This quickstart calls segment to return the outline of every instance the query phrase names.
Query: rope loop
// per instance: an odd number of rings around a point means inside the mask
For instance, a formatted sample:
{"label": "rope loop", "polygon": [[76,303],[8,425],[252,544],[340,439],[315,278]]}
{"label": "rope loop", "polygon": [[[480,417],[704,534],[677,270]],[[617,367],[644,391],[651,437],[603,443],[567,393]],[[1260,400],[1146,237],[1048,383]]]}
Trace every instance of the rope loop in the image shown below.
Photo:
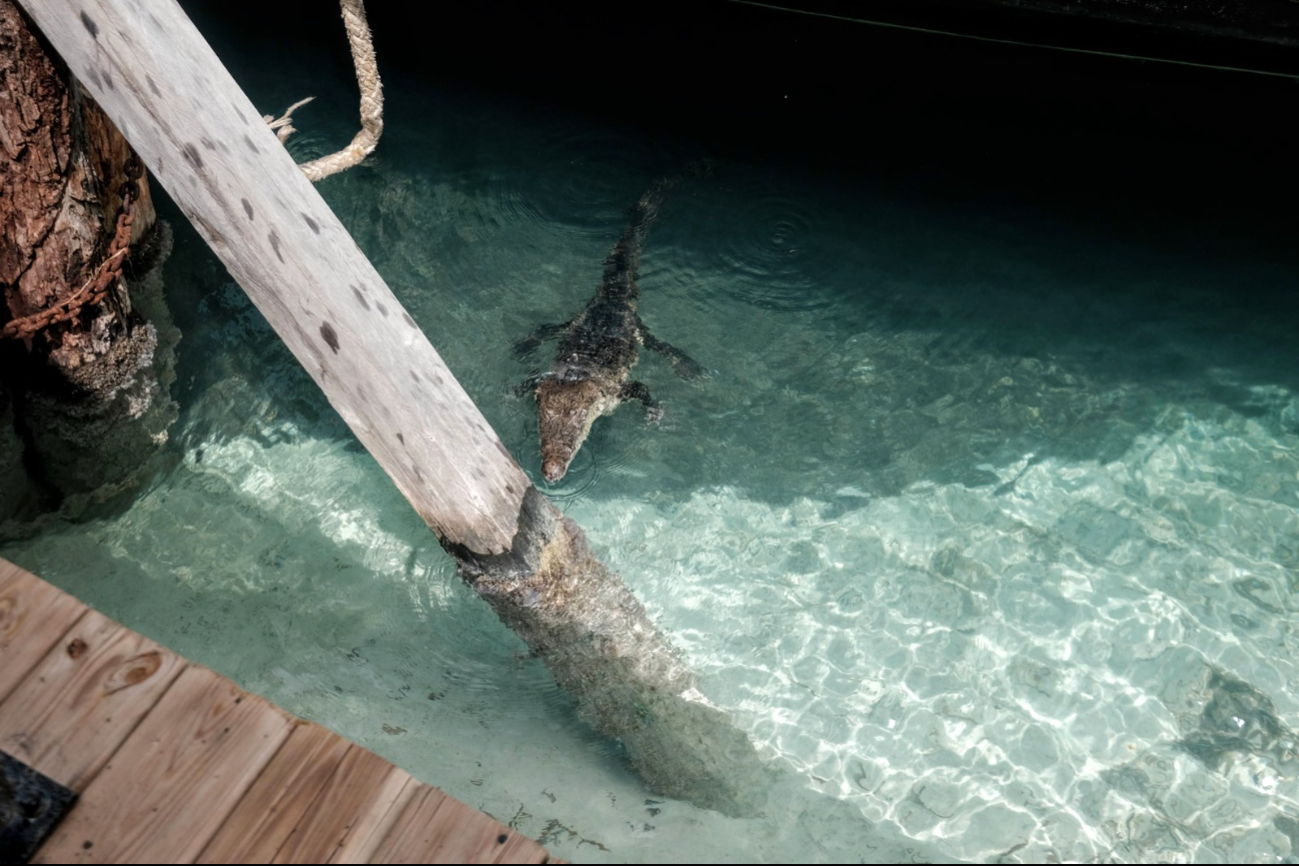
{"label": "rope loop", "polygon": [[[341,13],[346,29],[360,91],[360,114],[362,127],[349,145],[337,152],[299,165],[306,176],[314,182],[342,171],[358,163],[375,149],[383,129],[383,95],[371,35],[362,0],[340,0]],[[291,123],[291,116],[294,110],[315,98],[308,97],[290,106],[281,117],[273,119],[269,114],[263,118],[283,144],[295,130]]]}

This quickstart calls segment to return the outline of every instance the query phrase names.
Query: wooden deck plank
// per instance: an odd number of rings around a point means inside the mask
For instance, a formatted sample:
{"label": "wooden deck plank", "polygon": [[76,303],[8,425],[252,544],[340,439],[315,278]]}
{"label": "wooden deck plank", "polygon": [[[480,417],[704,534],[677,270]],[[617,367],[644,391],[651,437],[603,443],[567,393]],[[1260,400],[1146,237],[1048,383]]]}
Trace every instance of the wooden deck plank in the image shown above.
{"label": "wooden deck plank", "polygon": [[568,862],[551,859],[547,850],[534,840],[510,830],[510,835],[506,843],[501,846],[493,862],[505,864],[559,864]]}
{"label": "wooden deck plank", "polygon": [[0,701],[5,700],[27,675],[88,609],[80,602],[6,560],[0,559]]}
{"label": "wooden deck plank", "polygon": [[374,806],[352,829],[348,836],[327,862],[342,864],[369,863],[374,854],[404,811],[407,805],[422,785],[407,773],[399,769],[385,780],[385,788],[381,797],[376,799]]}
{"label": "wooden deck plank", "polygon": [[0,707],[0,748],[52,779],[80,794],[164,693],[186,664],[179,656],[89,609],[48,653]]}
{"label": "wooden deck plank", "polygon": [[350,747],[348,742],[318,725],[306,723],[296,727],[197,859],[199,863],[255,862],[269,863],[281,849],[307,811],[318,799]]}
{"label": "wooden deck plank", "polygon": [[[343,758],[337,771],[330,779],[321,795],[271,862],[280,863],[326,863],[344,850],[356,851],[356,856],[372,852],[381,840],[377,832],[384,823],[390,826],[397,816],[392,807],[411,781],[408,774],[376,755],[358,746],[353,746]],[[361,837],[349,845],[350,838],[355,832]]]}
{"label": "wooden deck plank", "polygon": [[287,714],[258,697],[247,694],[205,667],[187,667],[84,792],[79,802],[32,861],[36,863],[149,862],[189,863],[199,854],[290,733],[292,722]]}
{"label": "wooden deck plank", "polygon": [[83,794],[80,800],[31,862],[192,862],[201,855],[201,862],[547,862],[546,850],[485,815],[416,780],[392,764],[318,726],[298,719],[102,616],[34,576],[0,558],[0,696],[0,748]]}
{"label": "wooden deck plank", "polygon": [[547,861],[546,852],[537,843],[520,836],[501,823],[429,786],[422,786],[372,858],[373,863],[534,863]]}

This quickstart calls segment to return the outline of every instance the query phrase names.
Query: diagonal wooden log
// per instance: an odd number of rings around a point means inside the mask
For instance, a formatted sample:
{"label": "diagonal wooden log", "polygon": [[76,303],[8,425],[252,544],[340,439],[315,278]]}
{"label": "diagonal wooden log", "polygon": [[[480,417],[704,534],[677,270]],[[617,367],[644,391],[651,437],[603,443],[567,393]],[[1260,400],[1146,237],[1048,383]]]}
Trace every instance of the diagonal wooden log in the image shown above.
{"label": "diagonal wooden log", "polygon": [[725,812],[742,815],[760,807],[768,776],[748,738],[698,692],[690,670],[620,578],[589,554],[580,527],[561,515],[533,486],[434,349],[174,0],[19,0],[32,19],[131,144],[356,434],[458,561],[462,575],[549,666],[559,683],[577,697],[581,714],[602,733],[622,740],[633,763],[653,789]]}

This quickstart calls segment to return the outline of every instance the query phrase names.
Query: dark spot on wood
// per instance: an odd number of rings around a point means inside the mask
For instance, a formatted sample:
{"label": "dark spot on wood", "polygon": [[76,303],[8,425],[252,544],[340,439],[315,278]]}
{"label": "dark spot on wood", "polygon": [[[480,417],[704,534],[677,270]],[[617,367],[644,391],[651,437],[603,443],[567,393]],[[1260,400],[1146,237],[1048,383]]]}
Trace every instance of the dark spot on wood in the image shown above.
{"label": "dark spot on wood", "polygon": [[259,153],[261,151],[259,149],[248,135],[244,135],[243,139],[250,149],[255,153]]}
{"label": "dark spot on wood", "polygon": [[384,305],[376,300],[376,306],[378,310],[382,316],[387,317],[388,313]]}
{"label": "dark spot on wood", "polygon": [[123,677],[124,681],[127,685],[135,685],[149,678],[160,669],[162,662],[161,654],[157,651],[150,651],[132,659]]}
{"label": "dark spot on wood", "polygon": [[419,383],[421,380],[418,374],[414,370],[410,370],[410,375],[415,382]]}
{"label": "dark spot on wood", "polygon": [[431,378],[434,384],[440,386],[442,385],[442,381],[441,377],[437,374],[433,374]]}
{"label": "dark spot on wood", "polygon": [[302,215],[306,223],[315,234],[319,234],[320,230],[319,226],[315,220],[304,212]]}
{"label": "dark spot on wood", "polygon": [[247,198],[241,198],[241,203],[247,216],[250,221],[254,219],[254,211],[250,203]]}
{"label": "dark spot on wood", "polygon": [[506,493],[513,494],[515,491],[511,484],[507,483],[505,486]]}
{"label": "dark spot on wood", "polygon": [[215,143],[210,139],[205,136],[200,138],[201,144],[207,149],[211,151],[215,151],[216,147]]}
{"label": "dark spot on wood", "polygon": [[67,654],[70,658],[77,659],[85,653],[88,647],[85,641],[79,638],[75,638],[69,643],[66,649]]}
{"label": "dark spot on wood", "polygon": [[205,238],[208,242],[210,246],[215,247],[227,245],[223,235],[206,219],[196,212],[192,213],[187,212],[187,216]]}
{"label": "dark spot on wood", "polygon": [[508,838],[507,834],[502,833],[498,835],[497,840],[498,844],[504,844]]}
{"label": "dark spot on wood", "polygon": [[405,443],[403,434],[397,432],[396,436],[397,440],[403,444],[404,445]]}
{"label": "dark spot on wood", "polygon": [[241,703],[242,701],[242,696],[235,698],[235,704],[237,705]]}
{"label": "dark spot on wood", "polygon": [[87,69],[87,77],[91,82],[98,87],[101,83],[97,70],[92,67]]}
{"label": "dark spot on wood", "polygon": [[112,79],[111,74],[108,70],[100,70],[100,73],[103,79],[105,86],[110,90],[115,89]]}
{"label": "dark spot on wood", "polygon": [[325,342],[336,355],[339,350],[339,342],[337,333],[330,323],[325,322],[320,325],[320,333]]}
{"label": "dark spot on wood", "polygon": [[159,89],[151,77],[146,74],[146,82],[152,93],[158,97],[163,97]]}
{"label": "dark spot on wood", "polygon": [[362,292],[354,285],[350,286],[358,302],[366,311],[370,311],[370,307]]}
{"label": "dark spot on wood", "polygon": [[410,317],[408,313],[403,312],[403,319],[409,326],[413,328],[417,328],[415,321]]}
{"label": "dark spot on wood", "polygon": [[413,473],[417,479],[422,482],[423,480],[422,474],[418,468],[419,467],[412,467]]}
{"label": "dark spot on wood", "polygon": [[85,28],[93,38],[97,40],[99,29],[96,23],[88,16],[86,12],[82,11],[80,14],[80,18]]}
{"label": "dark spot on wood", "polygon": [[[82,848],[85,850],[90,850],[93,846],[93,842],[90,840],[85,840],[82,844]],[[84,19],[84,12],[83,17]]]}
{"label": "dark spot on wood", "polygon": [[204,164],[198,150],[193,143],[186,143],[182,148],[182,152],[186,159],[196,169],[201,169]]}
{"label": "dark spot on wood", "polygon": [[285,261],[280,251],[280,240],[276,232],[272,231],[268,236],[270,242],[277,257],[281,263],[284,263]]}

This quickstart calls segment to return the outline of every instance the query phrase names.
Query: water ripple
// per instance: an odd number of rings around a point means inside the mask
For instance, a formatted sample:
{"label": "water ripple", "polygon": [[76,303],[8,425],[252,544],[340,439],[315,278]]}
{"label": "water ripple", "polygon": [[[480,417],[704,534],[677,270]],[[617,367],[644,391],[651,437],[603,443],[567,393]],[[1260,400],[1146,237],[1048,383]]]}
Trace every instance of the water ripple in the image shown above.
{"label": "water ripple", "polygon": [[526,160],[513,153],[492,171],[489,194],[504,221],[538,226],[557,235],[578,238],[614,238],[620,232],[627,211],[652,180],[670,170],[673,162],[666,148],[629,130],[567,123],[550,125],[516,146],[526,149]]}
{"label": "water ripple", "polygon": [[820,309],[835,303],[855,251],[838,238],[833,227],[837,216],[818,203],[805,185],[758,173],[723,172],[714,189],[697,197],[690,208],[680,208],[673,216],[673,231],[680,240],[673,268],[720,276],[716,288],[737,301],[772,310],[790,312]]}

